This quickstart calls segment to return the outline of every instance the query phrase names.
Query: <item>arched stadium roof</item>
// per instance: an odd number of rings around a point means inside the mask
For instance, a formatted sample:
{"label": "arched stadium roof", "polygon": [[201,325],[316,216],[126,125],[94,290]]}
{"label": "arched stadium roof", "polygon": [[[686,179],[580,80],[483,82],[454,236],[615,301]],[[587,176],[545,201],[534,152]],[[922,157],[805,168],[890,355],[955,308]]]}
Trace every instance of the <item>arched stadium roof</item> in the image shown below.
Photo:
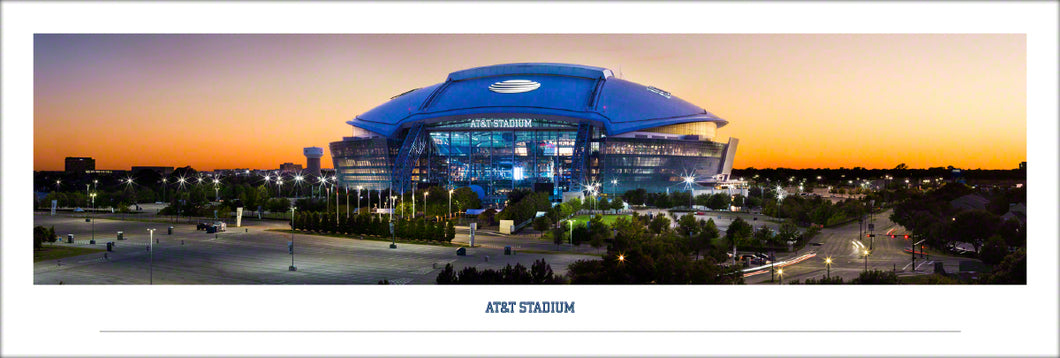
{"label": "arched stadium roof", "polygon": [[547,63],[514,63],[472,68],[451,73],[444,82],[406,92],[354,118],[348,124],[390,137],[399,136],[401,128],[422,122],[428,123],[469,118],[537,118],[566,121],[589,121],[604,127],[609,136],[668,125],[695,122],[715,122],[720,128],[729,122],[661,89],[643,85],[614,77],[612,71],[604,68],[580,65]]}

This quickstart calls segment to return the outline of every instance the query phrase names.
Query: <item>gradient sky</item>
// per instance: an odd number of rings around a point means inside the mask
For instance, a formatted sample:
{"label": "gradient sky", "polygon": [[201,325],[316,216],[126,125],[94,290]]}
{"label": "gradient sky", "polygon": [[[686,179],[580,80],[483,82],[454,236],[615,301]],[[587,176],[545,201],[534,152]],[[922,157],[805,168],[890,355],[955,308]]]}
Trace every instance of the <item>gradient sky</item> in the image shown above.
{"label": "gradient sky", "polygon": [[443,82],[449,72],[473,67],[510,62],[560,62],[606,67],[630,81],[662,88],[731,122],[719,130],[717,140],[740,138],[734,167],[836,168],[841,167],[892,168],[902,162],[914,169],[950,165],[963,168],[1009,169],[1026,160],[1026,40],[1024,35],[819,35],[815,34],[681,35],[70,35],[39,34],[34,36],[34,170],[62,170],[65,156],[92,156],[100,169],[128,170],[131,166],[191,166],[199,170],[239,168],[276,169],[283,162],[304,163],[303,146],[325,147],[324,167],[332,167],[327,144],[351,133],[346,121],[407,90]]}

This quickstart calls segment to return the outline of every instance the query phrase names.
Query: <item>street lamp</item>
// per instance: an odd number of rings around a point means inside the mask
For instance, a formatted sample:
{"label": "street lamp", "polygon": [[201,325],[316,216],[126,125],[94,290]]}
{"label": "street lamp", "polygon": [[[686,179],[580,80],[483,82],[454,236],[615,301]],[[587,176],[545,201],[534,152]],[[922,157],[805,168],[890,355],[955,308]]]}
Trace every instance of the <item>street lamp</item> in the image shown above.
{"label": "street lamp", "polygon": [[149,252],[149,284],[153,285],[153,241],[154,243],[153,236],[154,228],[149,228],[148,230],[150,233],[148,250]]}
{"label": "street lamp", "polygon": [[830,278],[830,266],[832,262],[831,258],[829,257],[827,257],[825,261],[827,270],[827,275],[826,277]]}
{"label": "street lamp", "polygon": [[219,180],[215,178],[213,181],[215,192],[215,201],[219,201]]}
{"label": "street lamp", "polygon": [[869,253],[869,251],[867,250],[863,250],[863,254],[865,266],[865,271],[867,271],[867,260]]}
{"label": "street lamp", "polygon": [[393,222],[394,206],[394,201],[396,198],[396,196],[392,196],[391,194],[390,199],[390,222]]}
{"label": "street lamp", "polygon": [[692,210],[693,204],[693,194],[692,185],[694,181],[695,178],[692,176],[684,177],[686,185],[688,186],[690,199],[689,200],[690,204],[689,205],[689,210]]}
{"label": "street lamp", "polygon": [[782,268],[778,270],[778,284],[782,284],[783,276],[783,270]]}
{"label": "street lamp", "polygon": [[452,208],[451,210],[452,202],[452,195],[454,191],[455,190],[451,189],[448,191],[449,195],[449,199],[448,208],[449,218],[452,219]]}
{"label": "street lamp", "polygon": [[430,192],[425,191],[424,194],[424,198],[423,202],[425,218],[426,218],[427,214],[427,197],[429,193]]}
{"label": "street lamp", "polygon": [[619,262],[624,262],[625,258],[623,254],[620,254],[617,259],[618,259]]}
{"label": "street lamp", "polygon": [[573,251],[573,231],[572,233],[573,225],[573,221],[569,219],[566,221],[568,222],[569,230],[569,243],[571,246]]}
{"label": "street lamp", "polygon": [[[357,193],[358,213],[361,206],[360,205],[361,191],[363,187],[364,186],[357,186]],[[369,202],[370,200],[370,191],[369,193]]]}
{"label": "street lamp", "polygon": [[612,179],[611,183],[612,183],[613,191],[612,195],[616,197],[617,197],[617,179]]}
{"label": "street lamp", "polygon": [[296,175],[295,177],[296,185],[296,201],[298,200],[299,194],[297,188],[300,187],[301,182],[303,179],[304,178],[300,175]]}
{"label": "street lamp", "polygon": [[[289,267],[289,271],[298,271],[294,263],[294,246],[295,238],[294,229],[291,232],[291,240],[289,249],[290,249],[291,260],[291,264]],[[291,226],[293,229],[293,220],[296,207],[292,205],[290,208],[291,214]]]}

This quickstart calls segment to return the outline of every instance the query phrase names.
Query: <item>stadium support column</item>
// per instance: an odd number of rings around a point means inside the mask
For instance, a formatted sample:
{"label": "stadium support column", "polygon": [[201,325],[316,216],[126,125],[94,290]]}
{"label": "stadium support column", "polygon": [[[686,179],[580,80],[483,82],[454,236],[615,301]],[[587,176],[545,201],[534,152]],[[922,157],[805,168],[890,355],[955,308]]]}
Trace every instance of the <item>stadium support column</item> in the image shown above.
{"label": "stadium support column", "polygon": [[726,144],[724,153],[722,157],[720,172],[716,174],[723,174],[727,181],[731,173],[732,167],[735,154],[738,144],[739,139],[730,137],[728,143]]}

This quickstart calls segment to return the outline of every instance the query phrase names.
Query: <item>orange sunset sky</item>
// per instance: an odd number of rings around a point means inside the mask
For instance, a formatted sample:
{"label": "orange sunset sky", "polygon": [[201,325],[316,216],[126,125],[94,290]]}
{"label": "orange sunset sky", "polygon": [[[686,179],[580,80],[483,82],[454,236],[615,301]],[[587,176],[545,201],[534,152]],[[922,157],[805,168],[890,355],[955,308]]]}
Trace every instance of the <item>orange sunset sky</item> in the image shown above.
{"label": "orange sunset sky", "polygon": [[128,170],[131,166],[191,166],[199,170],[240,168],[275,169],[283,162],[305,163],[302,147],[325,147],[324,167],[332,167],[327,145],[352,133],[346,121],[405,91],[444,81],[449,72],[473,67],[510,62],[564,62],[610,68],[627,80],[658,87],[730,121],[714,140],[741,139],[733,167],[837,168],[841,167],[892,168],[902,162],[914,169],[950,165],[963,168],[1012,169],[1026,159],[1026,37],[1020,34],[846,35],[791,34],[645,35],[600,34],[594,35],[81,35],[34,35],[34,170],[62,170],[64,156],[94,156],[98,169]]}

